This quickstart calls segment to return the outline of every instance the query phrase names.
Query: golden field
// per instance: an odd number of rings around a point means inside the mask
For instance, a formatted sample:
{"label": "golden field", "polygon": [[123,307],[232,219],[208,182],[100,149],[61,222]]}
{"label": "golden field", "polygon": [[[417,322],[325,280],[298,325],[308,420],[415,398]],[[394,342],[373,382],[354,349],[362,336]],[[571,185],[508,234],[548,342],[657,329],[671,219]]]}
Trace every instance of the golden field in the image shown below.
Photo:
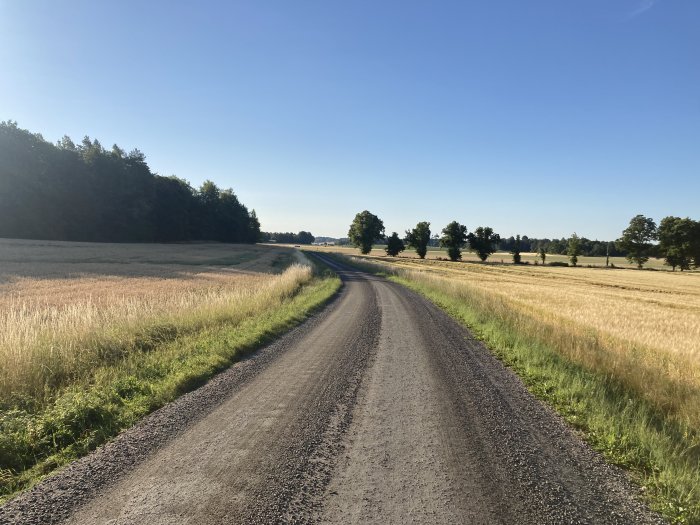
{"label": "golden field", "polygon": [[559,320],[585,328],[593,328],[605,337],[617,340],[618,344],[627,343],[632,347],[652,349],[657,352],[700,360],[700,273],[653,272],[588,268],[547,267],[527,265],[495,265],[476,263],[457,264],[439,261],[419,262],[415,260],[390,260],[392,264],[404,268],[417,269],[453,279],[458,283],[500,296],[519,308],[539,317]]}
{"label": "golden field", "polygon": [[310,268],[292,264],[297,256],[289,248],[214,244],[102,244],[35,241],[1,239],[0,245],[0,398],[18,393],[41,397],[41,393],[90,374],[95,368],[125,357],[131,347],[144,345],[144,338],[162,339],[217,323],[253,315],[275,304],[311,278]]}

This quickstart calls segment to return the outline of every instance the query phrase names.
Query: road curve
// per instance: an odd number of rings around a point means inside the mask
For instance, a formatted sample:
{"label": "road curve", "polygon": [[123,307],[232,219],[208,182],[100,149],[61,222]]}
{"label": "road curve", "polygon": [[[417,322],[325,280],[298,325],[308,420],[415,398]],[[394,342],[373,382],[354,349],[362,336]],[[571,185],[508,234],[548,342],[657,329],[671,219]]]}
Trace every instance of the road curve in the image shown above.
{"label": "road curve", "polygon": [[268,347],[216,377],[205,386],[158,411],[111,443],[0,508],[0,523],[132,524],[297,523],[605,523],[663,523],[638,501],[638,491],[567,428],[560,418],[530,395],[519,380],[465,330],[428,301],[401,286],[361,272],[336,266],[345,284],[341,293],[325,311]]}

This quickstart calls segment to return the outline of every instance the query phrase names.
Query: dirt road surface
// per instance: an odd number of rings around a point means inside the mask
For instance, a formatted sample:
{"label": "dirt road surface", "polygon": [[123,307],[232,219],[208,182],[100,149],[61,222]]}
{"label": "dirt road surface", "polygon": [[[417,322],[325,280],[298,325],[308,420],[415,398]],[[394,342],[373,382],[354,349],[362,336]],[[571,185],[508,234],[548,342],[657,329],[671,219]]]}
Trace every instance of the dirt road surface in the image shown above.
{"label": "dirt road surface", "polygon": [[428,301],[398,285],[361,272],[336,266],[344,281],[343,290],[328,308],[272,345],[236,365],[201,388],[158,411],[104,447],[0,508],[0,523],[131,524],[310,523],[463,523],[468,524],[663,523],[638,500],[638,492],[619,471],[610,467],[565,426],[561,419],[531,396],[518,379],[466,331]]}

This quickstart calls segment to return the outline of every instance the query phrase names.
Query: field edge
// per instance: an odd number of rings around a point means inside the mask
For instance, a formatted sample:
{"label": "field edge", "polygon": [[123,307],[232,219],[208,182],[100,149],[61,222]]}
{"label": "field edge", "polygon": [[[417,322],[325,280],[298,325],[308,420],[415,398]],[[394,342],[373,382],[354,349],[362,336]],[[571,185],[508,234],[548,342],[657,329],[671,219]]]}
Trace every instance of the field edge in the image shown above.
{"label": "field edge", "polygon": [[165,354],[167,360],[157,363],[159,370],[156,379],[149,383],[147,376],[139,378],[110,371],[108,380],[69,388],[54,404],[34,418],[19,414],[5,414],[0,421],[2,445],[12,447],[13,432],[33,433],[42,428],[54,453],[38,458],[34,464],[20,471],[0,470],[0,506],[70,463],[109,441],[119,433],[131,427],[147,415],[185,394],[194,390],[247,355],[269,344],[294,328],[322,309],[336,296],[342,285],[337,275],[315,258],[310,258],[314,271],[313,279],[299,287],[294,294],[273,308],[234,326],[222,325],[208,328],[165,343],[162,348],[153,349],[145,356],[144,371],[155,366],[154,359],[162,359]]}

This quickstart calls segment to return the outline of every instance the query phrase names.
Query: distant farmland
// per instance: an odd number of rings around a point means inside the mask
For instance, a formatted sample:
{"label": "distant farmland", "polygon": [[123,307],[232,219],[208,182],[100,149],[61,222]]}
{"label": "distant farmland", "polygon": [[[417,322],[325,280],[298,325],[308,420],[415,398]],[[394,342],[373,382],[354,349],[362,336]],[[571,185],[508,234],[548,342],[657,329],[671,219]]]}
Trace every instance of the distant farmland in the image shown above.
{"label": "distant farmland", "polygon": [[[313,246],[314,250],[342,253],[346,255],[358,255],[358,249],[350,246]],[[605,266],[605,257],[578,256],[578,266]],[[448,259],[446,249],[434,247],[428,247],[426,259],[431,260]],[[512,263],[512,254],[507,252],[497,252],[492,254],[488,260],[491,263],[502,263],[507,264]],[[625,257],[610,257],[610,263],[616,267],[623,268],[636,268],[635,264],[630,263]],[[650,258],[644,267],[658,270],[665,269],[671,271],[670,267],[665,265],[663,259]],[[537,253],[522,252],[522,262],[530,265],[541,264],[541,260]],[[547,254],[545,263],[558,262],[570,262],[567,255]],[[376,257],[386,256],[385,245],[375,245],[369,255]],[[462,253],[462,261],[479,262],[477,255],[465,249]],[[418,258],[414,250],[407,249],[397,258]]]}

